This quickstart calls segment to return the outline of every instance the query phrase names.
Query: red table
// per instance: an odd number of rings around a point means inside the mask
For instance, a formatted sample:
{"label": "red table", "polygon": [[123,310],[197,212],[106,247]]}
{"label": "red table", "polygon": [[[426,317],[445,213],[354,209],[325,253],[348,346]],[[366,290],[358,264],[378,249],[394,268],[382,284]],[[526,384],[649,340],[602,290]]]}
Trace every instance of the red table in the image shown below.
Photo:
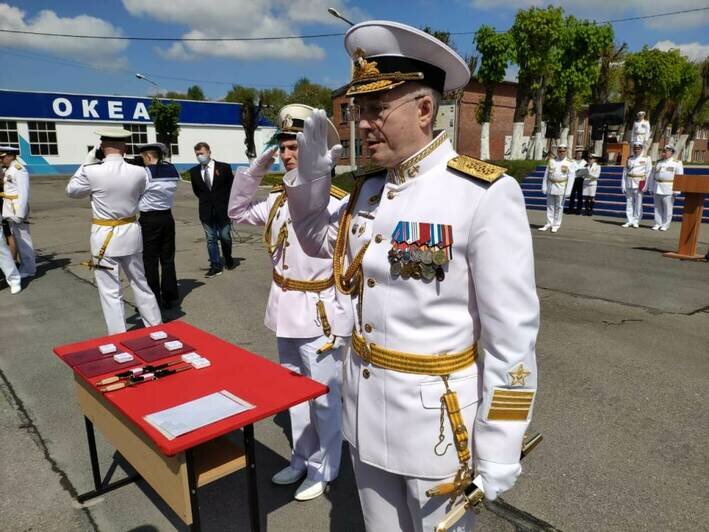
{"label": "red table", "polygon": [[[327,387],[231,344],[182,321],[174,321],[163,325],[56,347],[53,352],[63,360],[67,355],[108,343],[116,344],[118,351],[130,351],[120,346],[121,341],[144,337],[157,330],[163,331],[194,347],[199,354],[210,360],[212,366],[202,369],[192,369],[154,381],[103,394],[96,389],[95,382],[116,372],[87,378],[75,370],[78,398],[84,414],[95,489],[79,497],[81,502],[143,477],[194,531],[200,528],[197,488],[243,467],[247,468],[250,519],[252,530],[259,530],[260,524],[256,483],[253,424],[277,413],[326,393]],[[143,419],[145,415],[184,403],[221,390],[226,390],[252,404],[255,408],[170,440]],[[106,486],[102,485],[94,436],[94,424],[98,424],[106,437],[140,474]],[[243,428],[245,453],[226,440],[225,435]],[[155,364],[178,359],[178,355],[151,363]]]}

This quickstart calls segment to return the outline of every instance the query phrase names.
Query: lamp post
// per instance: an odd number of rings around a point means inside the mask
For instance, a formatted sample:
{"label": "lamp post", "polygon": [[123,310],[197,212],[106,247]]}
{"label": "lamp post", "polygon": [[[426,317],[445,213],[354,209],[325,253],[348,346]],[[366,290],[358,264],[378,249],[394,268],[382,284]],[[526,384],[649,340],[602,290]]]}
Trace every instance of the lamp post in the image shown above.
{"label": "lamp post", "polygon": [[[353,173],[357,168],[356,161],[356,126],[354,120],[350,119],[349,123],[350,135],[349,133],[350,141],[350,169]],[[337,18],[352,26],[355,24],[343,16],[334,8],[328,8],[328,13]],[[350,72],[352,76],[352,72],[353,66]]]}
{"label": "lamp post", "polygon": [[162,91],[161,90],[160,86],[154,81],[139,73],[135,73],[135,77],[141,80],[143,80],[151,84],[157,88],[158,92]]}

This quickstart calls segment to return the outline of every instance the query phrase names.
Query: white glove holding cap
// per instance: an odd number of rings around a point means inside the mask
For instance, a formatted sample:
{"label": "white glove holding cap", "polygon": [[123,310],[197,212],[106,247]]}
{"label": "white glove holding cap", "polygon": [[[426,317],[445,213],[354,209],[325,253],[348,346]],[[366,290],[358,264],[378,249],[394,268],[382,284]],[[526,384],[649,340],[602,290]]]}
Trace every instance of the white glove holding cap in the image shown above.
{"label": "white glove holding cap", "polygon": [[305,182],[314,180],[330,174],[331,170],[335,165],[343,149],[339,143],[328,149],[327,143],[328,121],[325,111],[317,109],[305,121],[303,132],[297,133],[298,151],[298,173],[299,179]]}
{"label": "white glove holding cap", "polygon": [[522,470],[520,463],[512,464],[502,464],[491,462],[484,460],[476,460],[476,473],[479,474],[482,480],[484,495],[487,500],[492,501],[496,499],[499,495],[513,487]]}
{"label": "white glove holding cap", "polygon": [[84,161],[84,164],[94,164],[100,162],[100,161],[101,160],[96,157],[96,153],[97,149],[101,146],[97,145],[92,148],[87,154]]}
{"label": "white glove holding cap", "polygon": [[278,146],[273,146],[264,151],[262,154],[255,159],[246,171],[246,173],[253,177],[263,177],[267,174],[274,162],[275,155],[278,149]]}

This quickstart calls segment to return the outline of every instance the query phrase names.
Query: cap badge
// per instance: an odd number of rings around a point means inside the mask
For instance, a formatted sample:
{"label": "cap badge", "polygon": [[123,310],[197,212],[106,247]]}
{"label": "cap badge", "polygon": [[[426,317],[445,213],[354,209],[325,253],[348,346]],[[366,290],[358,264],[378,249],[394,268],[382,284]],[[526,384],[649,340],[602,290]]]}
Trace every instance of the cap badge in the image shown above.
{"label": "cap badge", "polygon": [[352,79],[354,81],[375,77],[380,75],[380,71],[377,67],[377,62],[373,61],[367,61],[364,57],[364,52],[360,47],[353,53],[354,69]]}
{"label": "cap badge", "polygon": [[291,115],[290,114],[286,114],[282,121],[281,128],[282,129],[288,129],[292,128],[293,124],[293,119]]}

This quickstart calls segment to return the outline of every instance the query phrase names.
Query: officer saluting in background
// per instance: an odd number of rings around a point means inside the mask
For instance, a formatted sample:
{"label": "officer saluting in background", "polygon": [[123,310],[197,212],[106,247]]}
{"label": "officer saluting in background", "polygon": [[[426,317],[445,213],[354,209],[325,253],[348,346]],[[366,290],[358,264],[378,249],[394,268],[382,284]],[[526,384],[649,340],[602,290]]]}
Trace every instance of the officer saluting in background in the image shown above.
{"label": "officer saluting in background", "polygon": [[128,163],[124,160],[127,139],[132,133],[121,128],[108,128],[97,133],[101,138],[101,148],[105,155],[104,161],[81,165],[67,185],[67,195],[72,198],[83,198],[90,197],[93,215],[91,234],[91,259],[85,263],[94,273],[105,320],[109,334],[125,332],[126,328],[119,272],[123,271],[130,283],[141,318],[147,327],[161,324],[161,314],[155,298],[145,278],[142,255],[142,239],[140,227],[137,222],[139,200],[148,185],[145,169]]}
{"label": "officer saluting in background", "polygon": [[171,210],[180,178],[179,173],[174,165],[162,159],[168,150],[163,143],[152,143],[140,146],[139,151],[142,157],[148,177],[148,185],[140,200],[140,223],[143,241],[143,259],[146,279],[159,305],[169,309],[179,297],[175,266],[175,223]]}
{"label": "officer saluting in background", "polygon": [[[284,177],[292,222],[301,246],[311,255],[332,256],[337,289],[351,295],[355,318],[351,354],[345,363],[343,381],[343,433],[349,444],[367,531],[432,531],[446,513],[450,496],[431,496],[442,491],[441,484],[471,479],[473,465],[489,500],[513,486],[520,472],[520,452],[536,389],[535,345],[539,321],[539,305],[535,287],[532,243],[524,200],[518,183],[499,167],[456,153],[445,132],[432,131],[442,92],[461,89],[471,76],[464,60],[436,38],[409,26],[387,21],[370,21],[353,26],[345,36],[345,47],[354,61],[353,80],[346,95],[355,97],[351,117],[357,121],[373,162],[385,169],[359,178],[345,208],[329,213],[330,171],[341,151],[326,146],[326,114],[316,111],[298,136],[299,166]],[[454,530],[470,530],[474,516],[470,511]]]}

